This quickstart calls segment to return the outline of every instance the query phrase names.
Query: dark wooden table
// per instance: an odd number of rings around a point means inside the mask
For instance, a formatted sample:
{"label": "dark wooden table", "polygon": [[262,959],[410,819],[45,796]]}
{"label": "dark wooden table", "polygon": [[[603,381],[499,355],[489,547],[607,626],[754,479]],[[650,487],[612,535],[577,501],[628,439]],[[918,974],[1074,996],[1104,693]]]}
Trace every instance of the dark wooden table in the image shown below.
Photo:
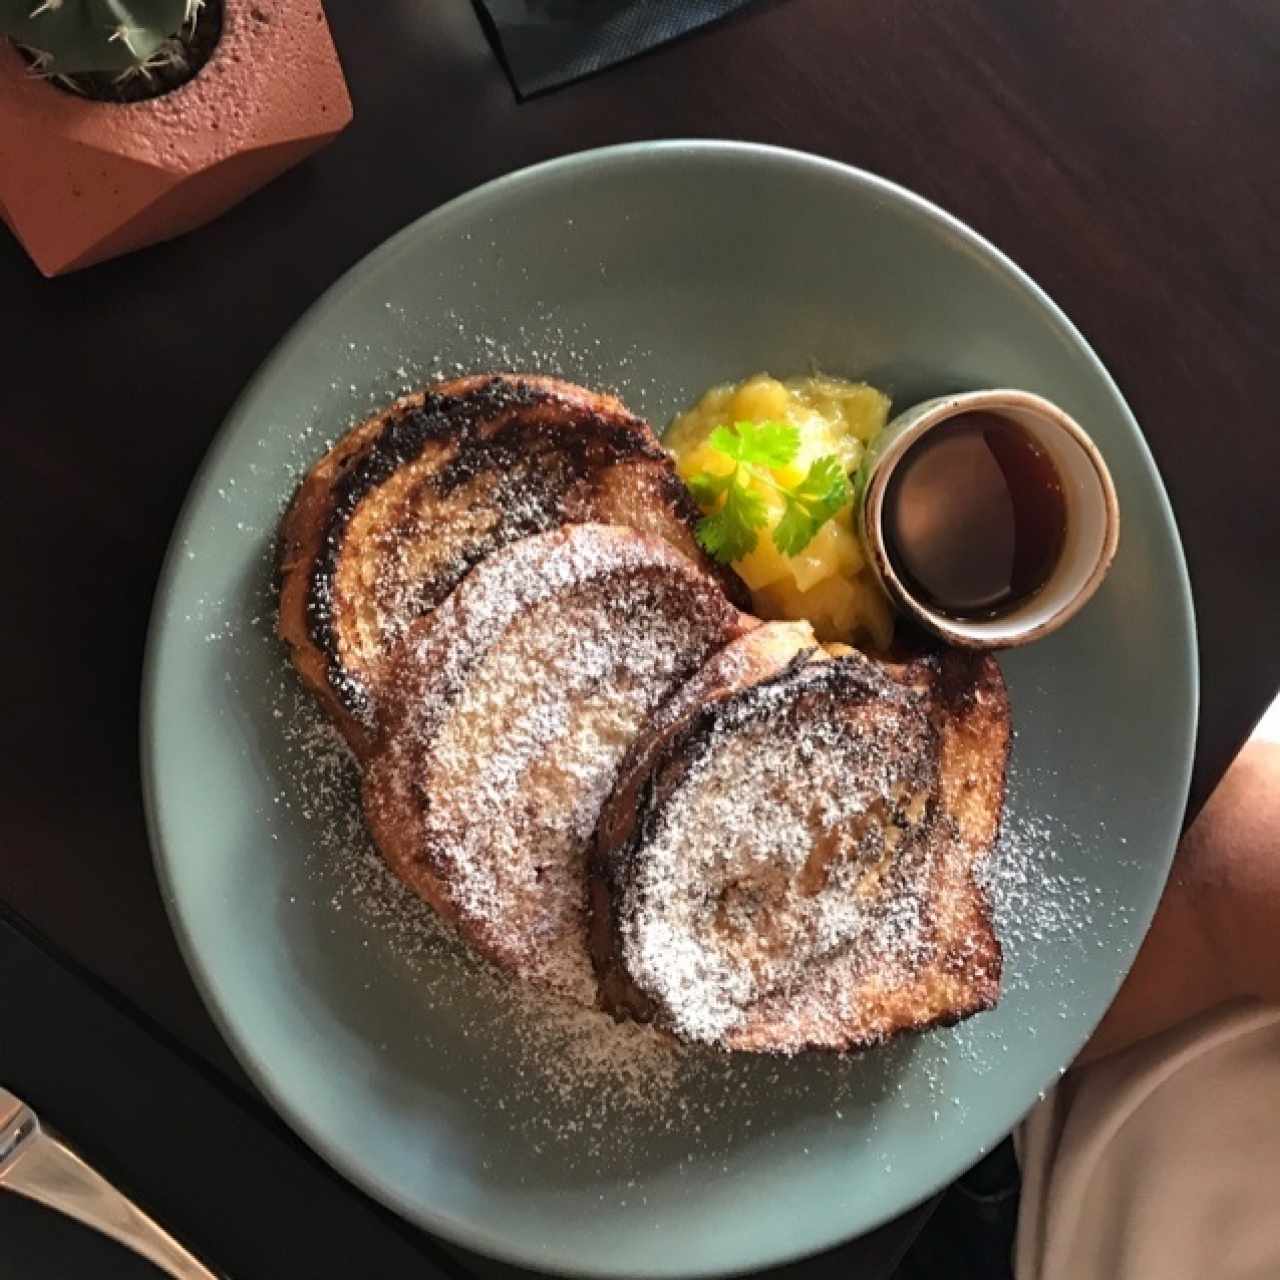
{"label": "dark wooden table", "polygon": [[[0,903],[66,971],[83,970],[71,985],[95,1009],[122,1009],[157,1052],[157,1099],[181,1107],[183,1073],[240,1107],[241,1123],[286,1148],[292,1143],[257,1104],[190,985],[162,909],[143,830],[136,731],[141,656],[149,603],[170,529],[193,471],[241,385],[297,316],[340,273],[404,223],[483,180],[554,155],[618,141],[687,135],[745,138],[809,149],[882,173],[938,202],[999,244],[1055,296],[1100,352],[1142,423],[1168,487],[1190,561],[1199,619],[1203,696],[1191,808],[1204,800],[1280,682],[1280,446],[1273,373],[1280,325],[1279,11],[1267,0],[893,0],[765,0],[732,20],[589,81],[519,105],[467,0],[329,0],[330,19],[355,100],[356,122],[333,146],[207,228],[182,240],[54,282],[41,279],[12,240],[0,238],[0,433],[7,470],[0,542],[0,581],[4,584]],[[67,1037],[88,1014],[69,994],[32,1001],[32,976],[13,959],[0,967],[0,1075],[51,1111],[91,1125],[94,1083],[115,1042],[103,1033]],[[420,1254],[420,1241],[335,1179],[331,1215],[348,1203],[351,1229]],[[270,1221],[265,1205],[245,1194],[238,1211]],[[154,1169],[158,1183],[182,1171]]]}

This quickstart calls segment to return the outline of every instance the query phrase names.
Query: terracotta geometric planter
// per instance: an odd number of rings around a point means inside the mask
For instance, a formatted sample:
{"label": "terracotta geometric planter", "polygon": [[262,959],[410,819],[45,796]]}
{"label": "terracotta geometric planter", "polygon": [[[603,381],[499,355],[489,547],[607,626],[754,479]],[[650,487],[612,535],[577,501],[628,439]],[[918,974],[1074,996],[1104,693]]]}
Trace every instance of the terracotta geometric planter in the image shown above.
{"label": "terracotta geometric planter", "polygon": [[190,82],[161,97],[130,104],[89,101],[31,76],[22,58],[7,41],[0,39],[0,213],[45,276],[57,275],[187,232],[209,221],[335,136],[352,118],[351,103],[320,0],[225,0],[222,37],[208,62]]}

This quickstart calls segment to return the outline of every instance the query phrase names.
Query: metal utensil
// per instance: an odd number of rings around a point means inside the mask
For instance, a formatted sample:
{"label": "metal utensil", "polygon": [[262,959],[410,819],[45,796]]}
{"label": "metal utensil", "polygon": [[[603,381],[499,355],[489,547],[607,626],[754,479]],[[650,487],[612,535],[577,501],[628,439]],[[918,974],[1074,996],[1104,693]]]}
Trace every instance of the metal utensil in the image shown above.
{"label": "metal utensil", "polygon": [[185,1248],[41,1125],[32,1108],[0,1086],[0,1188],[8,1189],[70,1216],[123,1244],[177,1280],[218,1280],[217,1276],[194,1258]]}

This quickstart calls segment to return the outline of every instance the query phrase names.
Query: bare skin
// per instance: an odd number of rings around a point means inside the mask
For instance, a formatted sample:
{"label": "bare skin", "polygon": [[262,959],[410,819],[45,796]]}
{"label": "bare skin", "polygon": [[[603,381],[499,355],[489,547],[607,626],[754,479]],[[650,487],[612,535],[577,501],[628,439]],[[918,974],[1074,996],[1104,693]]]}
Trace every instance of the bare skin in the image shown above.
{"label": "bare skin", "polygon": [[1246,746],[1181,842],[1166,891],[1134,966],[1096,1032],[1076,1061],[1078,1065],[1117,1051],[1228,1001],[1248,998],[1280,1002],[1280,743],[1252,742]]}

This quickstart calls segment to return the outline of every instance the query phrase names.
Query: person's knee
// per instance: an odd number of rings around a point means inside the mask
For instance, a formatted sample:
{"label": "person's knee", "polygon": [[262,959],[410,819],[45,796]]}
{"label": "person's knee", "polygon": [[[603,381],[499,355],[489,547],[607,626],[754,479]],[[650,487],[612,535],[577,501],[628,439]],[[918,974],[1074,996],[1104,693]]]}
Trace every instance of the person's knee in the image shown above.
{"label": "person's knee", "polygon": [[1240,994],[1280,1001],[1280,743],[1252,742],[1246,746],[1185,837],[1174,872],[1180,884],[1201,899],[1215,946],[1231,969],[1232,984]]}

